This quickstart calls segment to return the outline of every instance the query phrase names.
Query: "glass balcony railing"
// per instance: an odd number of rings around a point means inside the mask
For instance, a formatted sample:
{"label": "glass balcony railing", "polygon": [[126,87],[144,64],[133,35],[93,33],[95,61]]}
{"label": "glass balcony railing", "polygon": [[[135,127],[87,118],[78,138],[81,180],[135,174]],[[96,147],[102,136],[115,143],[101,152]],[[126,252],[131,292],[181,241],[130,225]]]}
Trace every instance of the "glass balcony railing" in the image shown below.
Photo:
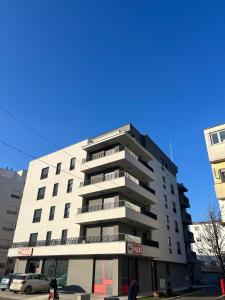
{"label": "glass balcony railing", "polygon": [[120,207],[126,207],[132,210],[145,215],[153,219],[157,220],[157,216],[148,209],[144,207],[140,207],[126,200],[120,200],[118,201],[98,204],[87,206],[81,207],[83,208],[78,208],[78,214],[93,212],[97,211],[104,210],[112,209]]}
{"label": "glass balcony railing", "polygon": [[122,171],[116,172],[108,174],[101,174],[103,175],[95,178],[87,179],[80,183],[80,187],[87,186],[87,185],[96,184],[101,182],[108,181],[123,177],[129,178],[129,179],[145,189],[151,193],[155,195],[155,191],[151,188],[133,176],[127,172]]}
{"label": "glass balcony railing", "polygon": [[[49,241],[49,239],[47,245],[46,244],[46,240],[40,240],[36,242],[36,247],[50,246],[67,245],[81,244],[100,243],[115,242],[122,241],[136,243],[158,248],[160,244],[156,241],[150,240],[124,233],[121,233],[112,235],[90,236],[76,237],[64,239],[62,244],[62,239],[53,239]],[[13,243],[12,248],[25,247],[29,247],[31,243],[27,242],[20,242],[18,243]]]}

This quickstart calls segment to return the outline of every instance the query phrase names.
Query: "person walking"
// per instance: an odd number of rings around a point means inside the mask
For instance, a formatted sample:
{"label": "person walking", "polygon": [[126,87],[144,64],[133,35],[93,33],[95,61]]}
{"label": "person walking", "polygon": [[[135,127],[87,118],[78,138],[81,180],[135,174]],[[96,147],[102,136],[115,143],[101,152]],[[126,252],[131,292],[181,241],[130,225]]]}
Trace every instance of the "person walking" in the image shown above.
{"label": "person walking", "polygon": [[[49,285],[49,300],[52,300],[59,299],[58,288],[57,280],[53,277],[50,282]],[[52,291],[53,289],[53,293]]]}
{"label": "person walking", "polygon": [[132,279],[128,289],[128,300],[136,300],[137,294],[137,287],[138,283],[137,283],[136,279]]}

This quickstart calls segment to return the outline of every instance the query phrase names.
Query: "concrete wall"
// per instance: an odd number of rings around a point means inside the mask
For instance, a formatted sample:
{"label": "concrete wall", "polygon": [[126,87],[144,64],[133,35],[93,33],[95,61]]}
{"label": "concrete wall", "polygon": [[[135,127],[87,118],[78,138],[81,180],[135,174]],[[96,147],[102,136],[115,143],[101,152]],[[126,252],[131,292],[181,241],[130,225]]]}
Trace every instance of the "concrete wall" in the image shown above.
{"label": "concrete wall", "polygon": [[67,285],[76,285],[78,289],[80,288],[84,290],[84,291],[88,293],[92,293],[92,282],[93,276],[94,260],[92,259],[70,259],[69,262],[68,270]]}

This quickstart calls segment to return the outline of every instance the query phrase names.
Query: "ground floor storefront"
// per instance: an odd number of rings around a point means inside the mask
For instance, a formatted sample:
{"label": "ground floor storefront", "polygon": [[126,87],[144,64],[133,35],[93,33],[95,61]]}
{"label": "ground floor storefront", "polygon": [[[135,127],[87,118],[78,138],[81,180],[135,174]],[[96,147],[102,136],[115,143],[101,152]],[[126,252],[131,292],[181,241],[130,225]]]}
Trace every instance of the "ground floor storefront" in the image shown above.
{"label": "ground floor storefront", "polygon": [[57,278],[59,285],[75,291],[100,294],[105,295],[126,295],[128,291],[128,286],[132,279],[136,279],[138,282],[139,293],[150,293],[155,290],[166,290],[170,288],[175,290],[190,286],[189,270],[186,264],[178,264],[153,260],[145,257],[123,256],[111,257],[113,256],[99,257],[52,257],[41,257],[17,258],[15,264],[15,272],[29,272],[42,273],[49,277],[53,277]]}

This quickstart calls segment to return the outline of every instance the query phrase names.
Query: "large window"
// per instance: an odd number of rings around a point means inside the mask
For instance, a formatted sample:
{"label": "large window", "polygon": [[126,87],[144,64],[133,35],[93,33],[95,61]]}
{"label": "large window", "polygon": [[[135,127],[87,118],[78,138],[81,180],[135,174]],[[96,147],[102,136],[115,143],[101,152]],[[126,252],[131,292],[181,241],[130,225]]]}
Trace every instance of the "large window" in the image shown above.
{"label": "large window", "polygon": [[41,222],[40,221],[41,219],[42,209],[36,209],[34,212],[33,219],[33,223]]}
{"label": "large window", "polygon": [[64,218],[69,218],[70,210],[70,203],[66,203],[65,205],[64,212]]}
{"label": "large window", "polygon": [[42,187],[38,189],[37,197],[37,201],[38,200],[44,199],[46,187]]}
{"label": "large window", "polygon": [[220,130],[222,131],[218,131],[216,132],[210,133],[210,137],[211,143],[212,145],[221,143],[225,142],[225,130]]}
{"label": "large window", "polygon": [[48,259],[44,259],[43,264],[42,273],[46,276],[50,278],[54,277],[58,279],[58,285],[64,287],[67,285],[67,281],[68,263],[68,259],[58,258],[46,258]]}
{"label": "large window", "polygon": [[38,233],[32,233],[30,234],[29,245],[31,247],[35,247],[37,243],[37,241]]}
{"label": "large window", "polygon": [[95,262],[95,266],[94,271],[95,269],[94,280],[94,293],[112,295],[113,275],[112,268],[112,264],[113,260],[111,259],[96,259]]}
{"label": "large window", "polygon": [[75,158],[72,158],[70,161],[70,170],[76,169],[75,168]]}
{"label": "large window", "polygon": [[40,179],[44,179],[48,177],[49,167],[45,167],[47,168],[43,168],[41,172],[41,176]]}
{"label": "large window", "polygon": [[72,192],[73,184],[73,179],[69,179],[71,180],[68,180],[67,189],[67,193],[68,193]]}

